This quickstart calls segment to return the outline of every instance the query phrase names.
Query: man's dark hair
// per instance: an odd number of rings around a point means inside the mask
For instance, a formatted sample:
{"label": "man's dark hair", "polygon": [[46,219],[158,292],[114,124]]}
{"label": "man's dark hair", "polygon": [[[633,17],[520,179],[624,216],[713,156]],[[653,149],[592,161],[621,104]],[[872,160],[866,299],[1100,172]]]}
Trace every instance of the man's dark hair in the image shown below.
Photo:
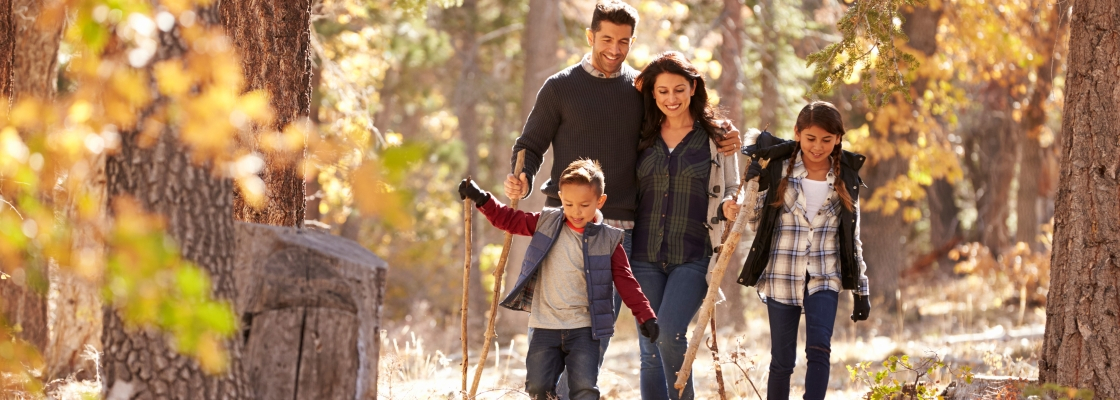
{"label": "man's dark hair", "polygon": [[600,29],[600,23],[603,21],[608,21],[617,25],[627,25],[631,27],[631,35],[634,34],[639,18],[636,9],[630,5],[619,0],[599,0],[596,5],[590,28],[593,33],[597,33]]}

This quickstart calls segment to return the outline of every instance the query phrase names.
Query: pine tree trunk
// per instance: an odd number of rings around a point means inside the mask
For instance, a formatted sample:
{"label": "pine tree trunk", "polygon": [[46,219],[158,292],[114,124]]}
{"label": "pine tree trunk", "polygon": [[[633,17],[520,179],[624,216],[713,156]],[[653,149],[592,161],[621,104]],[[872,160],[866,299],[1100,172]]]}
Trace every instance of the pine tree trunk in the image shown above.
{"label": "pine tree trunk", "polygon": [[[557,53],[559,49],[560,29],[563,22],[559,7],[559,2],[548,0],[530,0],[522,46],[525,51],[525,66],[521,94],[520,120],[517,126],[522,127],[534,105],[537,94],[547,78],[558,71],[560,67]],[[530,240],[530,237],[514,236],[507,262],[505,287],[508,288],[515,284]],[[524,331],[528,320],[527,313],[507,313],[503,317],[503,330],[517,330]],[[536,212],[544,207],[546,196],[536,191],[531,196],[519,203],[519,209]],[[540,169],[541,173],[536,179],[535,185],[539,187],[547,179],[547,175],[551,170],[553,161],[551,156],[545,156]],[[496,161],[503,180],[511,168],[507,162],[511,157]],[[501,145],[512,152],[512,143],[507,142]],[[497,193],[498,198],[507,203],[504,193]]]}
{"label": "pine tree trunk", "polygon": [[[209,273],[214,297],[234,301],[236,288],[233,279],[234,241],[232,181],[215,176],[211,166],[192,163],[190,150],[178,140],[178,132],[174,126],[167,126],[151,146],[142,148],[139,143],[141,133],[136,127],[122,131],[119,151],[108,158],[106,165],[108,195],[111,202],[121,196],[131,196],[147,211],[164,217],[168,235],[179,245],[181,256]],[[242,342],[233,337],[224,343],[230,358],[229,371],[220,375],[206,375],[196,361],[173,350],[165,334],[151,330],[126,329],[120,316],[112,307],[106,307],[104,315],[102,370],[105,394],[122,392],[130,399],[240,399],[253,397],[247,392],[241,364]],[[178,39],[178,30],[160,34],[160,47],[150,64],[179,57],[186,51]],[[199,23],[218,24],[217,10],[212,7],[197,11]],[[157,107],[162,100],[157,99],[151,107]],[[138,111],[145,117],[151,110]]]}
{"label": "pine tree trunk", "polygon": [[775,24],[774,5],[775,0],[761,0],[759,4],[761,8],[759,15],[762,26],[764,42],[760,45],[763,49],[761,56],[760,86],[762,90],[761,105],[759,112],[759,119],[760,129],[768,126],[778,128],[781,118],[777,113],[780,102],[778,88],[780,71],[778,67],[779,47],[778,29]]}
{"label": "pine tree trunk", "polygon": [[[722,43],[719,50],[720,62],[723,68],[718,84],[721,108],[727,113],[727,117],[741,130],[745,130],[745,118],[743,110],[743,71],[742,67],[743,39],[742,5],[740,0],[723,0],[723,9],[724,19],[721,24]],[[737,274],[727,273],[720,285],[727,298],[727,305],[716,307],[717,318],[722,326],[727,326],[737,330],[745,328],[746,323],[744,287],[736,282]],[[729,265],[743,265],[754,233],[745,228],[741,241],[747,243],[739,245]],[[744,158],[740,157],[740,174],[745,168]]]}
{"label": "pine tree trunk", "polygon": [[1000,82],[993,81],[981,90],[981,107],[975,117],[979,120],[972,133],[979,157],[969,174],[979,195],[976,200],[977,208],[977,226],[980,242],[989,248],[992,254],[1000,254],[1011,241],[1009,223],[1011,184],[1014,177],[1014,167],[1018,157],[1019,147],[1016,138],[1022,136],[1012,118],[1011,89]]}
{"label": "pine tree trunk", "polygon": [[1047,319],[1039,375],[1040,380],[1073,387],[1092,389],[1096,398],[1120,398],[1120,322],[1120,242],[1117,235],[1120,230],[1120,143],[1120,115],[1115,110],[1120,101],[1120,81],[1115,78],[1120,67],[1120,8],[1113,0],[1079,0],[1074,2],[1069,45],[1068,69],[1062,131],[1065,137],[1061,144],[1061,168],[1055,215],[1055,230],[1051,270],[1051,286],[1047,302]]}
{"label": "pine tree trunk", "polygon": [[1042,250],[1042,244],[1039,239],[1040,225],[1044,222],[1042,218],[1042,202],[1048,197],[1041,183],[1043,176],[1043,149],[1038,140],[1047,120],[1046,110],[1052,90],[1054,74],[1058,59],[1059,39],[1063,37],[1068,27],[1068,19],[1062,11],[1063,7],[1056,5],[1047,12],[1048,30],[1044,31],[1037,29],[1042,24],[1034,24],[1036,36],[1046,40],[1042,55],[1044,60],[1036,69],[1036,80],[1034,89],[1023,113],[1023,130],[1025,134],[1020,153],[1019,173],[1016,211],[1017,215],[1016,241],[1026,243],[1036,250]]}
{"label": "pine tree trunk", "polygon": [[13,82],[13,69],[15,45],[15,27],[12,14],[12,0],[0,0],[0,105],[6,112],[10,107]]}
{"label": "pine tree trunk", "polygon": [[[49,7],[40,0],[12,0],[4,6],[11,8],[6,17],[7,30],[15,33],[2,44],[11,49],[10,63],[7,71],[0,70],[8,80],[3,90],[9,93],[12,105],[24,99],[49,100],[53,97],[56,59],[63,22],[57,13],[52,13],[48,19],[44,11]],[[31,261],[18,271],[4,271],[16,278],[0,281],[0,311],[10,325],[20,327],[19,337],[31,343],[41,352],[46,352],[49,341],[47,289],[48,261],[39,259]]]}
{"label": "pine tree trunk", "polygon": [[[254,131],[240,138],[242,146],[261,153],[266,162],[264,168],[259,174],[265,183],[266,201],[264,208],[256,209],[247,203],[240,189],[236,190],[234,200],[235,220],[279,226],[302,227],[305,216],[304,180],[300,168],[304,150],[277,152],[261,148],[259,134],[271,131],[283,132],[291,123],[304,124],[309,114],[311,95],[310,28],[310,0],[251,0],[247,1],[222,1],[220,6],[223,25],[242,58],[242,66],[246,81],[244,91],[263,90],[268,92],[274,117],[273,126],[255,127]],[[301,129],[307,130],[310,126],[302,125]]]}

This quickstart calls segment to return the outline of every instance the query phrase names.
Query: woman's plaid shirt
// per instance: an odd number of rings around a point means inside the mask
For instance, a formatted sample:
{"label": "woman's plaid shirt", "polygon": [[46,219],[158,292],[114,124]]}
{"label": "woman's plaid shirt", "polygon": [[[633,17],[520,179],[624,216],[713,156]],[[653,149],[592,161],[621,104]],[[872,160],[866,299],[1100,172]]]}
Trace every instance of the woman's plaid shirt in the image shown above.
{"label": "woman's plaid shirt", "polygon": [[[784,197],[784,208],[774,234],[769,263],[756,285],[759,295],[765,301],[771,299],[792,306],[802,306],[805,293],[812,294],[825,290],[840,292],[842,288],[839,266],[839,214],[843,206],[833,186],[836,178],[830,170],[826,180],[831,190],[816,216],[805,216],[806,201],[801,182],[808,175],[799,154],[789,179]],[[859,223],[860,219],[858,200],[853,208],[856,218],[854,239],[855,253],[860,272],[858,288],[859,295],[869,295],[866,267],[862,254]],[[757,228],[767,193],[761,192],[755,205],[755,218],[748,221],[753,228]],[[789,164],[784,164],[782,170],[786,170]],[[772,188],[779,183],[773,181]]]}

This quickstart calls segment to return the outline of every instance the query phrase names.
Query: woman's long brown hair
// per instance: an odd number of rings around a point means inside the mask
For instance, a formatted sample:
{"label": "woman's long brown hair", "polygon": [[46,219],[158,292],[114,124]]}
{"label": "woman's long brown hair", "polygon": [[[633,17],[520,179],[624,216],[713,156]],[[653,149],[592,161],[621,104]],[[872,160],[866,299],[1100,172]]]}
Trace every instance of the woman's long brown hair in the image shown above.
{"label": "woman's long brown hair", "polygon": [[643,95],[645,112],[641,136],[638,149],[639,153],[652,146],[660,135],[660,129],[665,116],[658,106],[654,98],[654,87],[657,77],[664,73],[676,74],[685,78],[696,89],[690,99],[689,112],[693,119],[700,122],[711,140],[720,140],[720,132],[715,122],[720,117],[719,111],[709,103],[704,79],[697,70],[685,57],[681,52],[669,51],[660,54],[644,68],[635,80],[635,86]]}
{"label": "woman's long brown hair", "polygon": [[[845,132],[841,115],[834,105],[828,102],[820,101],[814,101],[803,108],[799,114],[795,126],[795,131],[800,133],[804,130],[814,126],[837,136],[837,143],[830,155],[832,159],[832,171],[835,176],[836,181],[833,185],[843,205],[847,210],[852,211],[854,207],[853,201],[842,178],[840,167],[840,161],[842,154],[842,139]],[[801,153],[800,142],[798,144],[789,159],[787,168],[777,188],[777,195],[775,201],[770,204],[775,207],[781,207],[785,199],[784,194],[797,157]]]}

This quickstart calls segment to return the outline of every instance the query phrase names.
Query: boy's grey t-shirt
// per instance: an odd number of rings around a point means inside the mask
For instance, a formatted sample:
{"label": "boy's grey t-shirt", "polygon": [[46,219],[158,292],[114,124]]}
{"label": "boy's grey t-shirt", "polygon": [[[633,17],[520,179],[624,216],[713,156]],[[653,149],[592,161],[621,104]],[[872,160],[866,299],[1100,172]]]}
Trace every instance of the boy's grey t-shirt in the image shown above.
{"label": "boy's grey t-shirt", "polygon": [[584,255],[581,242],[582,236],[565,223],[559,236],[542,262],[537,273],[540,274],[535,284],[529,323],[530,328],[557,329],[573,329],[591,326],[591,317],[589,311],[586,280],[584,272]]}

